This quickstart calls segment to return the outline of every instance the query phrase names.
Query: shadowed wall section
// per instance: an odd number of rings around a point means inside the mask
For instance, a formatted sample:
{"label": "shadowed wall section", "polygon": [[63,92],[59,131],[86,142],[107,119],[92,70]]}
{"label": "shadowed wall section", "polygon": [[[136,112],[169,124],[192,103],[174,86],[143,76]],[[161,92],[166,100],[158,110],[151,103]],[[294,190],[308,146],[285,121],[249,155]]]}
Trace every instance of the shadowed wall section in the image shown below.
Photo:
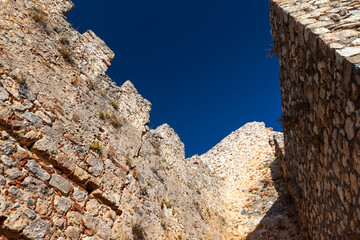
{"label": "shadowed wall section", "polygon": [[360,105],[359,90],[360,84],[359,65],[360,61],[359,2],[348,1],[270,1],[272,33],[274,40],[274,50],[280,61],[280,76],[285,146],[286,155],[282,165],[285,178],[296,203],[302,224],[308,234],[308,238],[317,239],[356,239],[360,238],[359,222],[360,211],[358,198],[359,194],[360,160]]}

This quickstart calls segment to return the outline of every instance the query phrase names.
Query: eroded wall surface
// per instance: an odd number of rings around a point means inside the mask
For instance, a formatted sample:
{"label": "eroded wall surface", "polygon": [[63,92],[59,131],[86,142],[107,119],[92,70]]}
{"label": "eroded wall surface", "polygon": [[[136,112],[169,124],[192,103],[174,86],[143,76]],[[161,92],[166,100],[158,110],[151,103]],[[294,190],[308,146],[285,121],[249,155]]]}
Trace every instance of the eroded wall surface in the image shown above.
{"label": "eroded wall surface", "polygon": [[302,224],[310,239],[352,239],[360,237],[360,205],[359,196],[360,174],[360,99],[359,95],[360,79],[360,3],[356,1],[278,1],[270,0],[272,34],[274,41],[274,50],[280,60],[280,74],[285,150],[286,154],[283,164],[283,171],[296,203]]}
{"label": "eroded wall surface", "polygon": [[171,127],[165,124],[153,130],[148,127],[151,104],[139,94],[131,82],[127,81],[119,88],[105,73],[115,55],[96,34],[90,31],[80,34],[66,20],[66,15],[74,5],[69,0],[22,1],[0,0],[0,239],[188,239],[222,239],[227,224],[222,215],[223,205],[218,197],[218,183],[204,164],[185,161],[184,145]]}

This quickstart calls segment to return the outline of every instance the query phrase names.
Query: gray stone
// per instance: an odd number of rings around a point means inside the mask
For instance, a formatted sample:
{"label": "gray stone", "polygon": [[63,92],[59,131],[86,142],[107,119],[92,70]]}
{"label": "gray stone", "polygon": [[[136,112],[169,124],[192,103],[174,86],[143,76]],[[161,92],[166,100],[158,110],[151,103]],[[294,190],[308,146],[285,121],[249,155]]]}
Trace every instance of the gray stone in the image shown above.
{"label": "gray stone", "polygon": [[75,187],[74,189],[73,196],[76,200],[78,202],[83,202],[85,199],[87,195],[86,194],[86,193],[78,188]]}
{"label": "gray stone", "polygon": [[98,217],[94,217],[88,214],[85,214],[83,221],[84,219],[84,225],[91,230],[95,232],[98,226],[99,220],[99,218]]}
{"label": "gray stone", "polygon": [[74,223],[75,224],[79,225],[80,224],[82,219],[82,215],[79,212],[71,211],[66,214],[68,215],[66,215],[69,221]]}
{"label": "gray stone", "polygon": [[103,169],[103,164],[99,159],[92,155],[91,155],[87,158],[87,162],[91,167],[89,168],[89,172],[93,174],[94,176],[98,176],[101,172]]}
{"label": "gray stone", "polygon": [[10,190],[11,191],[9,191],[13,198],[17,198],[21,196],[21,190],[20,192],[19,188],[15,187],[11,187]]}
{"label": "gray stone", "polygon": [[6,155],[11,155],[13,153],[14,145],[15,144],[8,142],[6,142],[0,145],[0,150]]}
{"label": "gray stone", "polygon": [[50,175],[43,169],[41,168],[37,162],[32,159],[30,160],[29,160],[25,166],[32,172],[35,176],[44,181],[48,181],[50,179]]}
{"label": "gray stone", "polygon": [[50,224],[48,221],[42,220],[35,220],[30,223],[25,232],[28,237],[32,239],[43,239],[46,233],[50,228]]}
{"label": "gray stone", "polygon": [[33,210],[29,209],[26,209],[24,212],[27,217],[31,220],[34,220],[36,218],[36,214]]}
{"label": "gray stone", "polygon": [[41,153],[49,156],[52,154],[56,153],[58,148],[58,144],[57,144],[49,138],[47,137],[45,137],[36,142],[33,147],[32,150],[36,152],[40,152]]}
{"label": "gray stone", "polygon": [[0,101],[5,101],[9,99],[9,95],[7,91],[3,88],[0,87]]}
{"label": "gray stone", "polygon": [[40,126],[42,122],[40,121],[42,120],[33,113],[31,112],[27,112],[23,114],[23,117],[28,120],[33,124],[38,127],[39,126]]}
{"label": "gray stone", "polygon": [[69,210],[72,205],[72,203],[69,199],[62,197],[56,196],[54,202],[55,207],[57,210],[63,214],[66,214],[68,210]]}
{"label": "gray stone", "polygon": [[57,131],[52,128],[48,126],[45,126],[42,130],[42,134],[58,144],[61,142],[62,137]]}
{"label": "gray stone", "polygon": [[27,85],[23,84],[24,85],[20,85],[19,88],[19,93],[21,97],[26,98],[27,98],[33,101],[34,100],[34,96],[31,94]]}
{"label": "gray stone", "polygon": [[92,215],[96,215],[98,214],[101,207],[100,206],[99,202],[95,199],[89,199],[91,200],[87,201],[86,205],[86,209],[89,210],[90,214]]}
{"label": "gray stone", "polygon": [[80,229],[76,227],[72,226],[69,226],[66,230],[66,232],[65,230],[67,236],[71,239],[79,239],[80,235]]}
{"label": "gray stone", "polygon": [[2,155],[1,158],[0,158],[3,164],[8,167],[14,167],[16,165],[14,160],[13,160],[9,157],[5,155]]}
{"label": "gray stone", "polygon": [[97,225],[96,233],[102,238],[105,239],[110,239],[111,237],[111,228],[112,222],[110,221],[106,221],[100,220],[98,224]]}
{"label": "gray stone", "polygon": [[56,188],[63,193],[67,195],[71,190],[72,188],[73,187],[71,183],[64,178],[56,174],[53,174],[49,183],[54,187]]}
{"label": "gray stone", "polygon": [[338,50],[336,50],[341,56],[348,57],[355,55],[360,53],[360,47],[345,47],[345,48]]}
{"label": "gray stone", "polygon": [[4,179],[1,175],[0,178],[0,186],[5,186],[6,182],[5,177]]}
{"label": "gray stone", "polygon": [[6,208],[7,210],[9,206],[9,203],[4,200],[3,201],[1,197],[0,200],[0,216],[4,211],[5,213]]}
{"label": "gray stone", "polygon": [[6,176],[12,180],[13,180],[21,176],[22,176],[22,172],[17,168],[12,168],[5,171]]}
{"label": "gray stone", "polygon": [[44,121],[47,125],[51,125],[52,124],[52,120],[46,115],[41,111],[37,111],[35,114]]}

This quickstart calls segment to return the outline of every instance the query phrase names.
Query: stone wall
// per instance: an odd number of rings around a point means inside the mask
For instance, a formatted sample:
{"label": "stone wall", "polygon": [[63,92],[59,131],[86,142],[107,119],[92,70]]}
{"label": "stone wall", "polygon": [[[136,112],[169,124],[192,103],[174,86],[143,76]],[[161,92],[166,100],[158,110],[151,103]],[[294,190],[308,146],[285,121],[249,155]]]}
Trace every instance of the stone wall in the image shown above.
{"label": "stone wall", "polygon": [[280,60],[280,75],[282,106],[282,117],[285,146],[285,158],[282,164],[284,174],[297,206],[302,224],[309,239],[360,239],[360,205],[359,196],[360,174],[360,99],[359,95],[360,83],[360,3],[356,1],[330,1],[326,0],[318,1],[282,1],[270,0],[272,34],[274,41],[274,50]]}
{"label": "stone wall", "polygon": [[222,215],[223,204],[218,196],[218,184],[205,165],[200,162],[196,164],[185,160],[184,146],[171,126],[163,125],[153,130],[148,128],[151,104],[139,94],[129,80],[118,87],[105,73],[115,54],[93,32],[79,33],[67,22],[65,14],[73,7],[72,1],[60,0],[21,1],[9,0],[0,0],[0,239],[188,239],[222,239],[227,223]]}

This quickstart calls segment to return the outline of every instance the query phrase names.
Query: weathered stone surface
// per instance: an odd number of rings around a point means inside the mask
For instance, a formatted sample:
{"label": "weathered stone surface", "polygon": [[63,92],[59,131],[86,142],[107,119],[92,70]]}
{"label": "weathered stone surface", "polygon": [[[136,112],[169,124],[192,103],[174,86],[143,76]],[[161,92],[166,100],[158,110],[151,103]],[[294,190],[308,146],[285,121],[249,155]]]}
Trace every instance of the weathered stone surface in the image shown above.
{"label": "weathered stone surface", "polygon": [[9,95],[7,91],[4,89],[0,87],[0,101],[5,101],[9,99]]}
{"label": "weathered stone surface", "polygon": [[76,200],[78,202],[83,202],[85,200],[86,196],[87,196],[85,192],[77,188],[74,188],[73,196]]}
{"label": "weathered stone surface", "polygon": [[274,40],[274,50],[279,58],[283,124],[285,144],[285,156],[281,164],[290,190],[298,210],[301,222],[306,234],[302,239],[327,239],[360,238],[360,233],[354,226],[358,223],[359,219],[353,211],[360,208],[358,197],[358,182],[360,171],[358,159],[359,113],[359,84],[360,80],[358,68],[360,62],[359,33],[359,11],[360,3],[346,0],[341,3],[327,0],[321,1],[289,1],[271,0],[270,5],[272,33]]}
{"label": "weathered stone surface", "polygon": [[38,127],[39,126],[41,125],[41,119],[34,114],[35,113],[30,112],[26,112],[23,116],[24,118],[28,120],[33,124]]}
{"label": "weathered stone surface", "polygon": [[12,168],[5,171],[5,176],[11,179],[12,180],[13,180],[21,176],[22,176],[22,172],[17,168]]}
{"label": "weathered stone surface", "polygon": [[25,166],[37,177],[42,180],[47,181],[50,179],[50,175],[36,163],[36,161],[31,159],[31,160],[28,161]]}
{"label": "weathered stone surface", "polygon": [[46,233],[50,228],[50,223],[44,220],[35,220],[31,222],[25,231],[26,235],[30,238],[35,239],[43,239]]}
{"label": "weathered stone surface", "polygon": [[90,164],[89,172],[93,174],[94,176],[98,176],[99,174],[103,169],[103,164],[99,159],[92,155],[89,155],[86,161],[87,161],[88,164]]}
{"label": "weathered stone surface", "polygon": [[67,236],[71,239],[79,239],[81,233],[79,228],[71,226],[69,226],[66,230],[66,232],[65,230]]}
{"label": "weathered stone surface", "polygon": [[75,176],[81,181],[85,181],[89,179],[90,177],[90,176],[86,171],[79,167],[76,167],[74,173]]}
{"label": "weathered stone surface", "polygon": [[64,178],[56,174],[54,174],[51,176],[50,185],[51,185],[61,191],[62,193],[67,194],[68,194],[73,187],[73,185],[68,181]]}
{"label": "weathered stone surface", "polygon": [[[286,239],[288,235],[296,236],[297,232],[293,228],[290,207],[281,200],[277,201],[276,188],[284,189],[278,168],[273,167],[273,175],[268,165],[274,164],[274,146],[268,143],[274,133],[259,123],[252,123],[236,131],[207,154],[185,159],[184,145],[174,130],[166,123],[153,130],[148,127],[151,104],[141,96],[130,81],[126,81],[119,88],[105,73],[115,55],[92,30],[80,35],[63,17],[74,5],[69,1],[50,0],[30,1],[12,1],[4,0],[0,10],[0,123],[1,127],[0,138],[0,219],[0,237],[9,238],[8,233],[3,231],[2,222],[12,230],[10,238],[48,239],[225,239],[245,237],[239,235],[258,227],[259,231],[251,235],[248,239],[262,239],[257,234],[265,232],[276,239]],[[311,33],[299,39],[299,44],[308,44],[310,49],[299,49],[282,43],[284,58],[287,51],[291,51],[290,59],[298,58],[299,70],[308,65],[320,70],[318,74],[308,79],[298,78],[303,82],[315,82],[322,85],[307,89],[309,100],[324,101],[338,95],[342,99],[351,96],[355,107],[344,102],[334,102],[332,109],[348,105],[347,113],[339,112],[336,117],[336,137],[333,137],[333,129],[327,133],[329,154],[334,154],[338,150],[332,149],[332,141],[345,141],[349,132],[345,127],[345,119],[350,117],[356,126],[357,86],[346,84],[346,89],[339,87],[342,74],[341,70],[335,72],[326,59],[322,59],[319,65],[306,57],[324,47],[313,41]],[[303,19],[316,32],[330,39],[340,37],[352,43],[357,37],[355,31],[347,31],[333,35],[326,28],[334,20],[317,19],[315,12],[310,20]],[[318,114],[312,113],[312,123],[316,121],[317,137],[308,139],[315,147],[321,143],[324,125],[333,119],[321,102],[315,102]],[[337,147],[350,155],[354,153],[353,144],[341,144]],[[357,188],[349,186],[343,193],[344,200],[353,199],[352,193]],[[346,183],[352,183],[359,179],[358,175],[342,176]],[[294,39],[302,35],[292,31],[289,36],[284,33],[283,40]],[[325,84],[327,74],[331,74],[335,86],[331,88]],[[351,161],[340,161],[339,169],[352,165]],[[340,43],[333,48],[339,50],[349,46],[345,43]],[[299,110],[308,108],[307,104],[298,105],[291,106]],[[285,15],[288,26],[296,27],[295,23]],[[322,181],[315,181],[317,189],[323,185]],[[298,8],[289,8],[288,12],[296,12]],[[310,169],[299,168],[303,173]],[[308,191],[303,190],[309,195],[317,195]],[[309,124],[309,129],[316,127]],[[348,72],[354,70],[347,67]]]}
{"label": "weathered stone surface", "polygon": [[62,214],[66,214],[68,210],[69,210],[72,205],[72,202],[66,198],[62,197],[56,196],[54,201],[54,205],[57,211],[61,212]]}

